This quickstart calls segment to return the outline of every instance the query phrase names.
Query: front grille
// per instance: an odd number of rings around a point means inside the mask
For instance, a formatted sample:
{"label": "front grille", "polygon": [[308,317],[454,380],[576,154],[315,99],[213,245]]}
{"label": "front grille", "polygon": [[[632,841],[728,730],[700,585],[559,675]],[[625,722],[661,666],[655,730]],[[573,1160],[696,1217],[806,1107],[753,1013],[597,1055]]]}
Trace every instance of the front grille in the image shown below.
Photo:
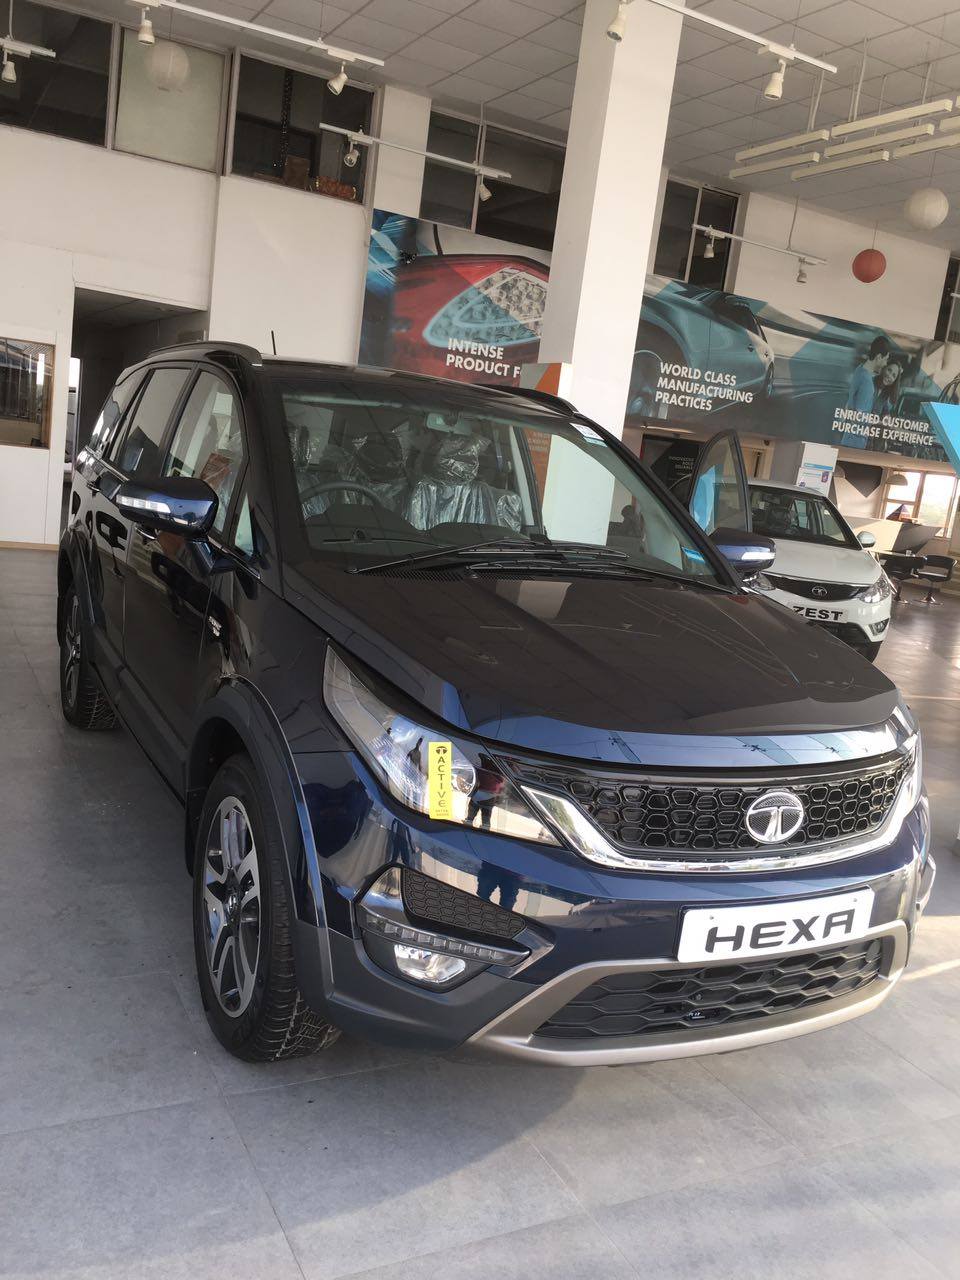
{"label": "front grille", "polygon": [[[889,814],[908,766],[901,756],[872,767],[812,776],[760,778],[755,775],[747,783],[736,780],[661,780],[654,776],[628,777],[556,767],[534,766],[514,761],[511,765],[522,781],[567,795],[579,804],[613,844],[628,852],[683,851],[690,861],[710,861],[718,851],[736,857],[761,852],[772,853],[871,833],[879,829]],[[769,790],[787,789],[799,797],[805,809],[804,822],[794,835],[775,846],[758,842],[746,828],[745,813],[752,801]]]}
{"label": "front grille", "polygon": [[855,992],[875,980],[880,973],[883,951],[881,938],[827,950],[735,964],[632,973],[610,976],[586,989],[539,1027],[535,1035],[554,1038],[581,1039],[688,1032],[790,1013]]}
{"label": "front grille", "polygon": [[513,939],[523,930],[526,921],[520,915],[418,872],[403,868],[401,886],[403,904],[408,914],[422,921],[449,926],[460,931],[486,937]]}
{"label": "front grille", "polygon": [[829,582],[827,583],[789,577],[769,573],[765,574],[778,588],[802,597],[818,601],[840,601],[852,599],[863,589],[863,586]]}

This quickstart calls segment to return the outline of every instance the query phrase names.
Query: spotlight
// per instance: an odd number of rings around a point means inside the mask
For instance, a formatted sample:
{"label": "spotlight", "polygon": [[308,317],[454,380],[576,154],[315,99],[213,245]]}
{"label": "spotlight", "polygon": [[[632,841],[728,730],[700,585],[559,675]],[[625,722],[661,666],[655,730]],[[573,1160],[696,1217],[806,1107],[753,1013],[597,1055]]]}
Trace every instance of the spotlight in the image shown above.
{"label": "spotlight", "polygon": [[151,46],[155,44],[155,38],[152,21],[150,20],[148,8],[142,9],[141,21],[137,35],[138,42]]}
{"label": "spotlight", "polygon": [[17,84],[17,73],[15,64],[4,49],[2,63],[2,73],[0,73],[0,79],[3,83],[10,84]]}
{"label": "spotlight", "polygon": [[609,38],[617,43],[621,42],[624,37],[626,26],[626,11],[627,5],[626,0],[620,0],[616,16],[607,29],[606,33]]}
{"label": "spotlight", "polygon": [[786,60],[780,57],[777,69],[770,75],[763,89],[763,95],[766,99],[775,101],[782,99],[786,66]]}
{"label": "spotlight", "polygon": [[348,79],[344,64],[342,64],[340,72],[329,80],[327,84],[327,89],[337,97],[341,94],[348,81]]}
{"label": "spotlight", "polygon": [[803,284],[807,283],[806,262],[804,258],[799,258],[798,271],[796,279],[798,284]]}
{"label": "spotlight", "polygon": [[482,202],[486,202],[490,200],[492,196],[492,192],[487,186],[485,182],[481,179],[479,190],[479,197]]}
{"label": "spotlight", "polygon": [[354,142],[351,140],[348,150],[344,153],[343,162],[348,168],[354,168],[358,163],[360,157],[360,153]]}
{"label": "spotlight", "polygon": [[703,256],[707,260],[711,260],[715,258],[715,238],[711,235],[707,241]]}

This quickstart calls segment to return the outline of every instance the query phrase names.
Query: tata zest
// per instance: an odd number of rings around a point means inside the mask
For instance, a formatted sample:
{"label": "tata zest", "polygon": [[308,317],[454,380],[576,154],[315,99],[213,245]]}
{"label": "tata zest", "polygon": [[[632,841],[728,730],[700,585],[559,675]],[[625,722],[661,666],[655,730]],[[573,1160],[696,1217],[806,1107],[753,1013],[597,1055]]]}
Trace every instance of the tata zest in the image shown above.
{"label": "tata zest", "polygon": [[722,437],[705,448],[691,483],[691,515],[615,440],[558,400],[392,373],[268,359],[242,346],[202,344],[161,351],[122,374],[77,465],[58,565],[63,715],[77,728],[127,727],[183,802],[199,988],[214,1032],[231,1052],[248,1059],[276,1059],[328,1046],[340,1030],[396,1045],[567,1064],[631,1062],[741,1048],[839,1023],[878,1005],[900,975],[933,877],[917,724],[889,680],[841,642],[743,585],[742,577],[771,566],[772,543],[753,535],[736,441]]}

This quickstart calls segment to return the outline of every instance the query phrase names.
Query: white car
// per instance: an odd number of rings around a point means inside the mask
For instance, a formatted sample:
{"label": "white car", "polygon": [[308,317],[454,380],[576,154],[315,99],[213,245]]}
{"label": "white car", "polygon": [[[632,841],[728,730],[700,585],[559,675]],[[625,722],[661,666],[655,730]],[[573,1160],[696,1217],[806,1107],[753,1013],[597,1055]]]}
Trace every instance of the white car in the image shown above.
{"label": "white car", "polygon": [[757,481],[750,484],[753,531],[773,538],[777,554],[772,570],[761,577],[756,586],[807,620],[825,627],[872,661],[877,655],[890,623],[892,589],[876,558],[866,548],[875,544],[872,534],[864,533],[858,538],[829,499],[813,491],[771,481]]}

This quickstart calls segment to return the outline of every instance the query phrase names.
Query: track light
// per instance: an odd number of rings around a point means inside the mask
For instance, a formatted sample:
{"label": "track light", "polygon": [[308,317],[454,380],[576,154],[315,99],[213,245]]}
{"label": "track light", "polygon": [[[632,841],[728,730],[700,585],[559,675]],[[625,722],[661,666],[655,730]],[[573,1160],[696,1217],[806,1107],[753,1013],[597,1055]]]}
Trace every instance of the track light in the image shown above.
{"label": "track light", "polygon": [[801,257],[798,263],[798,270],[796,280],[797,284],[803,284],[807,283],[806,260]]}
{"label": "track light", "polygon": [[352,140],[350,146],[343,156],[343,163],[349,168],[355,168],[360,158],[360,152]]}
{"label": "track light", "polygon": [[336,96],[341,94],[348,81],[345,65],[341,64],[341,71],[327,82],[327,87],[330,92]]}
{"label": "track light", "polygon": [[479,190],[479,200],[484,203],[490,200],[493,194],[484,181],[481,179]]}
{"label": "track light", "polygon": [[715,239],[713,236],[709,236],[705,247],[703,256],[705,260],[711,260],[715,258]]}
{"label": "track light", "polygon": [[618,4],[617,14],[608,27],[606,33],[609,38],[618,44],[623,40],[626,28],[626,13],[628,0],[621,0]]}
{"label": "track light", "polygon": [[4,50],[2,61],[2,73],[0,73],[0,79],[3,83],[10,84],[16,84],[17,80],[17,75],[15,63],[10,59],[6,50]]}
{"label": "track light", "polygon": [[786,67],[785,58],[779,58],[777,69],[769,77],[763,89],[763,95],[767,100],[782,100]]}
{"label": "track light", "polygon": [[155,38],[152,21],[149,16],[149,12],[147,8],[143,8],[141,12],[141,21],[138,30],[137,37],[138,41],[142,44],[151,46],[155,44]]}

